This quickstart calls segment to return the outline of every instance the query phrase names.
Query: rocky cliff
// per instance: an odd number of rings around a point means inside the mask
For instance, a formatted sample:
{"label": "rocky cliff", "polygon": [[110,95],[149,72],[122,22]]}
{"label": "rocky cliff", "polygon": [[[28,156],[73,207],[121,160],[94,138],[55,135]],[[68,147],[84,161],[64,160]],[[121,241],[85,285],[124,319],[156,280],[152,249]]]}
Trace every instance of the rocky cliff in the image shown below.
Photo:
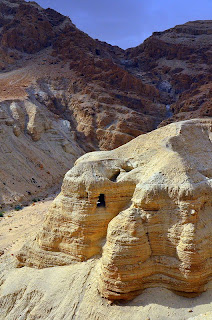
{"label": "rocky cliff", "polygon": [[211,73],[212,53],[211,49],[212,41],[212,20],[207,21],[199,21],[189,22],[183,25],[179,25],[163,32],[154,32],[152,36],[144,41],[140,46],[127,50],[126,54],[131,62],[129,69],[133,73],[137,74],[145,83],[154,84],[160,91],[165,103],[170,104],[173,113],[173,117],[163,122],[165,124],[175,121],[198,117],[211,117],[211,84],[212,80]]}
{"label": "rocky cliff", "polygon": [[[5,89],[5,83],[6,79],[10,80],[10,88],[6,89],[4,95],[4,99],[10,97],[23,98],[30,95],[44,105],[47,109],[63,118],[72,122],[75,126],[76,131],[87,149],[111,149],[130,140],[134,137],[144,132],[150,131],[155,128],[158,121],[163,119],[165,108],[160,103],[158,90],[152,86],[145,84],[139,79],[120,66],[119,62],[124,55],[124,51],[117,47],[113,47],[105,43],[92,39],[88,35],[77,29],[69,19],[50,9],[45,10],[34,3],[26,3],[22,1],[9,2],[3,1],[2,6],[2,13],[4,17],[0,37],[0,43],[6,57],[2,62],[2,85]],[[11,74],[6,71],[16,70]],[[10,76],[14,78],[11,82]]]}
{"label": "rocky cliff", "polygon": [[34,2],[16,1],[5,1],[0,2],[0,49],[1,55],[0,70],[0,90],[1,152],[0,166],[5,169],[0,174],[1,206],[17,203],[20,204],[37,196],[43,196],[52,187],[58,186],[64,174],[79,156],[87,151],[103,149],[111,149],[129,141],[140,134],[152,130],[158,121],[158,116],[162,121],[165,108],[160,102],[158,90],[152,86],[145,84],[116,63],[124,55],[124,51],[93,39],[76,28],[69,18],[65,17],[51,9],[44,10]]}
{"label": "rocky cliff", "polygon": [[98,258],[98,286],[101,295],[111,300],[130,299],[146,288],[160,286],[188,295],[198,294],[204,291],[208,282],[211,278],[211,260],[212,254],[210,244],[212,237],[211,215],[212,177],[211,167],[212,161],[211,120],[191,120],[172,124],[141,136],[113,151],[95,152],[87,154],[78,159],[75,165],[65,176],[61,192],[55,200],[48,213],[42,229],[34,240],[24,246],[17,256],[20,266],[26,266],[42,268],[76,263],[76,261],[85,261],[93,257]]}
{"label": "rocky cliff", "polygon": [[[0,4],[0,92],[1,126],[2,133],[1,138],[3,159],[7,158],[8,154],[20,164],[20,153],[15,144],[27,146],[28,152],[22,151],[22,158],[26,159],[28,154],[35,154],[27,161],[34,173],[28,177],[26,161],[22,161],[21,170],[15,171],[21,173],[5,188],[5,179],[10,180],[9,176],[0,173],[1,205],[7,205],[26,200],[39,193],[29,179],[44,179],[37,184],[44,191],[59,182],[65,172],[82,153],[94,150],[110,150],[123,144],[142,134],[150,131],[161,125],[187,118],[211,116],[211,74],[210,70],[211,56],[211,21],[202,21],[190,22],[163,32],[156,32],[140,46],[126,50],[93,39],[81,31],[66,17],[51,9],[43,9],[34,2],[2,0]],[[44,159],[57,157],[61,153],[60,161],[54,161],[54,169],[51,176],[42,177],[38,163],[50,167]],[[27,186],[21,187],[20,195],[16,196],[17,190],[27,180]],[[0,166],[5,167],[5,161],[0,159]],[[54,141],[47,148],[45,141]],[[13,166],[9,159],[7,171]],[[15,104],[19,111],[13,111]]]}

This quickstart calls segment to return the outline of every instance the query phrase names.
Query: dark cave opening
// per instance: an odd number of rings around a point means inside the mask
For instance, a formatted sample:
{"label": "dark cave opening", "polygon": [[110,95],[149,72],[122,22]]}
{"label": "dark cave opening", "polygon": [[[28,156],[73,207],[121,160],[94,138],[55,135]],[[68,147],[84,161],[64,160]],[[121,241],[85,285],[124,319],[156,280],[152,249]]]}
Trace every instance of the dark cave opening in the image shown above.
{"label": "dark cave opening", "polygon": [[104,194],[100,194],[99,197],[98,201],[97,202],[97,207],[105,207],[106,206],[105,201],[105,195]]}

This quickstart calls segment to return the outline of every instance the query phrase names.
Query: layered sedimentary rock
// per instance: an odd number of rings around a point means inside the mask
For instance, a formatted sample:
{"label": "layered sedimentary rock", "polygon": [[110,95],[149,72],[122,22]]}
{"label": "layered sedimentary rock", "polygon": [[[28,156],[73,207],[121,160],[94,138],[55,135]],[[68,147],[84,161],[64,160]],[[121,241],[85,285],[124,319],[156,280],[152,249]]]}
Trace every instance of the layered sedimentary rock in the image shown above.
{"label": "layered sedimentary rock", "polygon": [[1,155],[0,160],[0,188],[1,192],[0,197],[0,206],[7,206],[17,204],[21,204],[29,200],[39,197],[43,197],[53,188],[57,188],[65,173],[78,157],[84,153],[84,151],[75,140],[72,126],[69,121],[57,118],[39,103],[33,102],[29,99],[22,101],[18,100],[14,101],[7,101],[0,103],[0,151]]}
{"label": "layered sedimentary rock", "polygon": [[19,266],[29,265],[41,268],[57,265],[69,264],[78,261],[84,261],[92,257],[100,257],[98,271],[99,291],[103,296],[112,300],[121,299],[130,299],[147,287],[162,286],[189,295],[200,293],[205,290],[205,285],[211,278],[212,253],[210,243],[212,239],[212,222],[211,218],[212,206],[211,198],[212,194],[212,124],[211,120],[190,120],[169,125],[137,138],[123,146],[111,151],[89,153],[78,159],[74,167],[66,174],[60,195],[56,198],[48,213],[43,227],[34,240],[26,244],[18,254]]}
{"label": "layered sedimentary rock", "polygon": [[[13,134],[21,140],[28,141],[28,148],[36,146],[37,154],[44,152],[40,146],[40,139],[47,139],[47,133],[51,132],[45,128],[49,124],[44,119],[49,117],[69,122],[71,130],[67,140],[59,142],[61,135],[67,137],[66,126],[55,126],[51,131],[58,141],[65,152],[72,150],[69,143],[80,146],[82,153],[97,150],[110,150],[128,142],[139,135],[171,122],[190,118],[211,116],[211,110],[211,21],[202,21],[190,22],[159,33],[155,33],[141,45],[135,48],[125,50],[91,38],[75,26],[70,19],[51,9],[44,9],[34,2],[2,0],[0,4],[0,101],[3,103],[0,108],[4,110],[3,104],[16,103],[20,105],[32,105],[32,111],[28,108],[24,113],[26,120],[17,117],[12,130],[7,130],[6,136]],[[13,185],[7,189],[10,203],[27,200],[25,196],[17,198],[13,195],[19,187],[15,180]],[[61,183],[61,178],[57,174],[47,186],[55,186],[55,180]],[[19,160],[18,154],[12,147],[11,158]],[[17,179],[21,180],[29,173],[22,170]],[[27,187],[23,192],[29,191],[33,198],[37,193]],[[42,107],[42,114],[47,114],[42,120],[39,112],[34,110]],[[72,165],[72,158],[69,166],[62,170],[60,176]],[[0,180],[3,184],[5,179],[4,175],[0,172]],[[1,144],[7,146],[7,140],[2,137]],[[9,201],[0,201],[0,205],[5,206]],[[52,148],[48,156],[55,158]],[[55,164],[56,168],[55,172],[60,169],[60,164]],[[37,176],[40,170],[33,166]],[[8,114],[9,118],[13,121],[15,116]],[[0,182],[0,192],[5,194]],[[23,120],[27,125],[23,130]],[[8,157],[6,153],[2,150],[4,157]],[[171,105],[168,110],[166,105]],[[30,118],[28,122],[28,113]]]}
{"label": "layered sedimentary rock", "polygon": [[3,0],[0,4],[0,52],[1,56],[0,67],[0,127],[1,153],[0,166],[5,169],[0,172],[0,207],[23,203],[38,196],[44,196],[49,188],[59,186],[65,173],[79,156],[88,151],[103,149],[112,149],[125,143],[144,132],[151,131],[158,123],[158,116],[162,121],[165,108],[160,102],[157,88],[145,84],[127,71],[120,67],[116,62],[124,53],[122,49],[105,44],[91,38],[76,28],[70,19],[51,9],[42,9],[36,2],[14,1]]}
{"label": "layered sedimentary rock", "polygon": [[211,98],[207,91],[211,91],[211,86],[212,80],[211,73],[212,51],[211,53],[212,37],[212,20],[203,21],[199,20],[175,26],[175,27],[162,32],[154,32],[152,36],[145,40],[144,43],[137,47],[126,50],[126,55],[130,63],[127,67],[131,72],[140,76],[145,83],[153,84],[161,91],[161,97],[165,103],[170,104],[173,112],[173,117],[168,120],[163,122],[163,126],[168,123],[185,119],[211,116]]}
{"label": "layered sedimentary rock", "polygon": [[124,55],[124,50],[93,39],[81,31],[66,17],[51,9],[43,9],[34,2],[16,1],[4,1],[1,5],[1,11],[4,16],[0,33],[0,49],[2,53],[0,86],[3,90],[0,96],[0,100],[23,99],[28,95],[37,100],[53,113],[74,124],[80,141],[88,151],[98,149],[111,149],[129,141],[140,134],[156,128],[158,122],[163,120],[165,112],[165,106],[161,104],[158,89],[143,82],[120,65],[119,61]]}

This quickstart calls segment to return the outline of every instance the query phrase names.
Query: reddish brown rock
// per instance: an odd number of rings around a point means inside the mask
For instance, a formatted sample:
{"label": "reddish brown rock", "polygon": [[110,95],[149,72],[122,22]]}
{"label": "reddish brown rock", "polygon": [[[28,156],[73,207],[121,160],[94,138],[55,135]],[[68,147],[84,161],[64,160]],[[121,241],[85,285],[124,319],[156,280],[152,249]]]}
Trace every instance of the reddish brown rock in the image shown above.
{"label": "reddish brown rock", "polygon": [[[43,9],[35,3],[21,1],[15,3],[5,2],[2,9],[5,13],[3,24],[2,34],[0,45],[4,53],[1,68],[7,71],[22,67],[12,75],[12,80],[9,74],[0,81],[0,87],[5,88],[9,82],[8,90],[3,91],[1,100],[8,99],[23,99],[30,91],[30,99],[35,99],[41,104],[48,108],[52,113],[70,122],[74,131],[76,138],[86,151],[98,149],[113,149],[141,134],[152,130],[164,119],[165,111],[165,106],[161,104],[158,89],[151,85],[143,83],[138,77],[127,70],[121,61],[125,59],[125,52],[121,49],[93,39],[75,27],[69,19],[51,9]],[[39,140],[40,133],[31,128],[27,128],[33,139]],[[10,53],[14,51],[14,58]]]}
{"label": "reddish brown rock", "polygon": [[[93,39],[78,29],[69,19],[51,9],[43,9],[34,2],[16,1],[5,1],[0,2],[0,52],[1,56],[0,67],[0,99],[3,107],[8,100],[10,104],[16,103],[25,105],[29,103],[33,108],[27,114],[30,119],[25,119],[26,114],[22,115],[16,110],[11,128],[12,136],[25,139],[39,144],[42,138],[47,139],[49,130],[55,135],[59,134],[60,129],[51,129],[45,115],[45,111],[50,112],[49,118],[67,123],[69,127],[63,126],[62,131],[65,137],[62,142],[58,137],[59,148],[69,154],[70,148],[66,142],[72,140],[86,152],[96,150],[109,150],[119,146],[131,140],[141,134],[149,132],[159,125],[188,118],[203,117],[211,116],[211,70],[208,66],[211,62],[211,21],[197,21],[173,28],[163,32],[155,33],[140,46],[125,51],[115,46]],[[171,105],[170,111],[165,108],[167,104]],[[44,112],[40,113],[41,108]]]}
{"label": "reddish brown rock", "polygon": [[[196,117],[197,115],[191,112],[198,109],[198,115],[205,116],[210,115],[211,101],[211,97],[208,95],[206,85],[212,83],[211,71],[212,53],[211,49],[212,41],[212,21],[208,21],[199,21],[189,22],[183,25],[180,25],[162,32],[156,32],[142,44],[136,48],[128,49],[126,53],[129,59],[136,62],[137,68],[130,68],[135,75],[142,72],[142,76],[146,83],[151,83],[156,85],[161,92],[162,101],[167,104],[173,104],[171,107],[174,113],[174,117],[162,123]],[[194,93],[197,90],[201,91],[201,96],[204,96],[204,102],[207,106],[203,106],[202,97],[201,99]],[[204,111],[207,107],[207,113]],[[196,97],[198,101],[194,101]]]}

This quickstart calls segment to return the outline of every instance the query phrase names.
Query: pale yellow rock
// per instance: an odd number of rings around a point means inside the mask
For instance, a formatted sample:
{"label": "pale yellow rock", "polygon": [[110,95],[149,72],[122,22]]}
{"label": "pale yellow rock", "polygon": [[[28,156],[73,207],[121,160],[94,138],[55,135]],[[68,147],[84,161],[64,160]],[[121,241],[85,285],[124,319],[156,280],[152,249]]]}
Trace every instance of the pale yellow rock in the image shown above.
{"label": "pale yellow rock", "polygon": [[29,101],[26,101],[25,104],[26,111],[28,116],[29,120],[27,124],[27,131],[34,141],[36,141],[40,140],[42,133],[51,128],[52,127],[51,122],[46,116],[46,115],[39,110],[38,106],[34,104]]}
{"label": "pale yellow rock", "polygon": [[211,119],[201,120],[196,119],[172,124],[137,138],[127,144],[112,151],[96,152],[87,154],[78,159],[74,167],[66,174],[60,195],[55,199],[42,228],[33,243],[26,244],[17,256],[20,266],[24,265],[42,267],[64,264],[68,264],[72,261],[84,261],[97,255],[101,257],[98,269],[98,286],[101,295],[111,300],[132,298],[146,288],[159,286],[171,289],[181,294],[190,295],[199,294],[205,290],[205,286],[212,276],[212,250],[211,246],[212,236],[212,123]]}
{"label": "pale yellow rock", "polygon": [[9,109],[11,113],[13,119],[18,122],[18,123],[22,130],[24,130],[26,119],[26,115],[24,111],[23,104],[23,102],[12,102],[10,105]]}
{"label": "pale yellow rock", "polygon": [[[212,300],[212,291],[210,290],[195,298],[191,299],[175,295],[174,293],[163,288],[150,288],[145,290],[137,297],[132,301],[126,301],[111,303],[101,297],[97,289],[98,281],[96,263],[99,260],[89,259],[88,261],[67,266],[39,269],[25,267],[18,269],[12,268],[13,261],[10,259],[4,267],[4,271],[2,272],[0,263],[0,320],[35,320],[39,319],[44,320],[48,319],[57,320],[68,320],[72,319],[79,320],[145,320],[149,318],[152,320],[181,320],[195,317],[199,320],[211,320]],[[191,305],[194,312],[190,313]]]}
{"label": "pale yellow rock", "polygon": [[191,317],[187,320],[211,320],[212,318],[212,312],[206,312],[208,313],[201,314],[197,316],[193,317]]}

